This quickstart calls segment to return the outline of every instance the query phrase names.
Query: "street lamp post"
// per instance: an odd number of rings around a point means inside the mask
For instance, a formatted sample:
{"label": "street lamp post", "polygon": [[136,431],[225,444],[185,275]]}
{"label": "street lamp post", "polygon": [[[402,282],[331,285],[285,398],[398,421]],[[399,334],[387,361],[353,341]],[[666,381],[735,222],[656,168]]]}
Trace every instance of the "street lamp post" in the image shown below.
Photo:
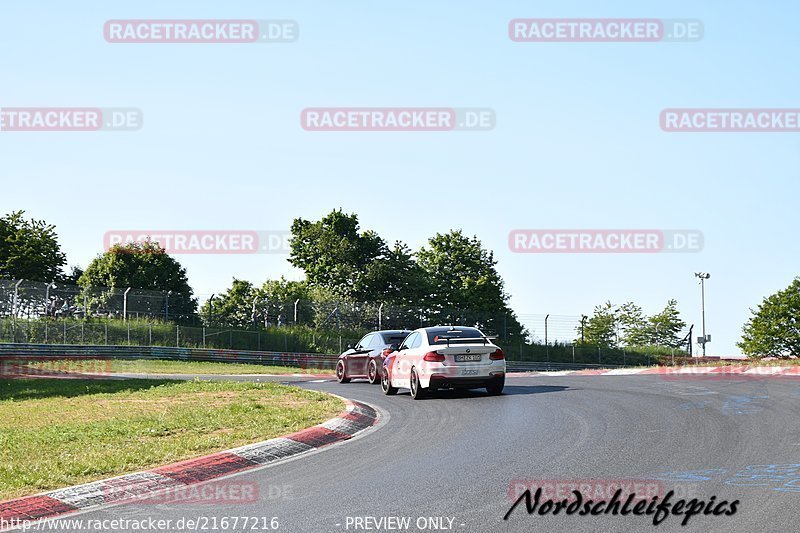
{"label": "street lamp post", "polygon": [[701,344],[704,358],[706,355],[706,345],[710,338],[706,335],[705,320],[704,297],[704,281],[710,278],[710,274],[703,272],[699,272],[694,275],[700,279],[701,289],[701,303],[702,325],[702,340]]}

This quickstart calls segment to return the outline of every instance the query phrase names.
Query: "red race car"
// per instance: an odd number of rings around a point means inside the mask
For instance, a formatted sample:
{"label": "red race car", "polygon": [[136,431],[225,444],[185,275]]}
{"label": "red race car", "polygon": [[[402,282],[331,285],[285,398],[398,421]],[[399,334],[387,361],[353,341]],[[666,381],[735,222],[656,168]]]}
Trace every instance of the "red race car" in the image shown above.
{"label": "red race car", "polygon": [[354,378],[365,378],[372,384],[380,383],[382,373],[385,354],[397,349],[410,332],[406,330],[383,330],[369,333],[358,342],[355,347],[349,346],[347,350],[339,356],[336,367],[337,380],[341,383],[347,383]]}

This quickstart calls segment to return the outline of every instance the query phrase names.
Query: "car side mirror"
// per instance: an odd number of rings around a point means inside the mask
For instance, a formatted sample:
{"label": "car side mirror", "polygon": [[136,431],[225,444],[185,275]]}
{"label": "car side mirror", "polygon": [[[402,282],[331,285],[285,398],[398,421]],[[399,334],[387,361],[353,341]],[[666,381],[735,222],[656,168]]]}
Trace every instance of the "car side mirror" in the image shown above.
{"label": "car side mirror", "polygon": [[348,344],[347,347],[348,350],[353,349],[353,345],[352,344]]}
{"label": "car side mirror", "polygon": [[392,352],[393,351],[399,351],[399,345],[395,343],[396,344],[391,344],[390,348]]}

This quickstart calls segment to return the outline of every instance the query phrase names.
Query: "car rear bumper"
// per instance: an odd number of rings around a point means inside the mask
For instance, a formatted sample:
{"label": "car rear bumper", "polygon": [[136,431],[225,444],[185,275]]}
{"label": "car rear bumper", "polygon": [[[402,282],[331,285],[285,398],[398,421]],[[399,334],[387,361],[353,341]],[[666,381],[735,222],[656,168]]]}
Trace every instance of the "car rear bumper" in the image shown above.
{"label": "car rear bumper", "polygon": [[441,388],[481,388],[496,382],[505,380],[505,372],[499,371],[494,371],[490,375],[478,376],[451,376],[440,374],[432,374],[428,383],[428,388],[434,389]]}

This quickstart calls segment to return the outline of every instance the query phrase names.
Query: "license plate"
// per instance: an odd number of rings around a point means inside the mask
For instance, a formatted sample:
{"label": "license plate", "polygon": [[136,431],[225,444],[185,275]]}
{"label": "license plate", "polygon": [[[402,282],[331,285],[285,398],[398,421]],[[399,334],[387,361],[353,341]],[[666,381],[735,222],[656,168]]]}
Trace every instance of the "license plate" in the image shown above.
{"label": "license plate", "polygon": [[478,373],[478,369],[464,369],[463,371],[463,375],[477,375]]}
{"label": "license plate", "polygon": [[469,362],[480,361],[482,357],[481,354],[465,354],[461,355],[455,355],[455,362]]}

